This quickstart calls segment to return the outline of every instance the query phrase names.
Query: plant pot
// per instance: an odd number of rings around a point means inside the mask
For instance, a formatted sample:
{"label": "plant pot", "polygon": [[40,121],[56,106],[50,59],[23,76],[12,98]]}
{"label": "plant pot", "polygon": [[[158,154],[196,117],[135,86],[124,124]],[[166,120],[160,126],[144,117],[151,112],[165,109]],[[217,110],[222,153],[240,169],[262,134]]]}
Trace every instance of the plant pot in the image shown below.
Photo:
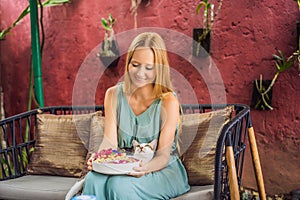
{"label": "plant pot", "polygon": [[206,57],[209,55],[210,51],[211,32],[212,31],[205,31],[208,29],[200,28],[194,28],[193,31],[193,56],[198,57]]}
{"label": "plant pot", "polygon": [[[109,68],[116,67],[118,64],[120,57],[119,49],[116,41],[114,39],[112,42],[112,46],[111,51],[116,55],[114,56],[107,56],[99,54],[97,55],[100,59],[104,66]],[[101,48],[103,51],[104,45],[104,43],[103,42]]]}
{"label": "plant pot", "polygon": [[[272,87],[264,96],[264,101],[261,93],[264,93],[268,88],[272,81],[273,80],[262,80],[260,84],[260,80],[255,80],[254,79],[253,84],[252,102],[251,106],[253,109],[260,110],[270,110],[274,109],[270,106],[272,106]],[[260,85],[262,86],[260,89]]]}

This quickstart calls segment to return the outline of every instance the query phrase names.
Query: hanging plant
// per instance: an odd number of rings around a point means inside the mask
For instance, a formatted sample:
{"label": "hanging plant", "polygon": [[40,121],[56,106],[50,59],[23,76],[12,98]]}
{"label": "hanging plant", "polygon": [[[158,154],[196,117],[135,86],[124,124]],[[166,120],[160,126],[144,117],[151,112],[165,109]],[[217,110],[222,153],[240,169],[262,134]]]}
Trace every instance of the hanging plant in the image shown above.
{"label": "hanging plant", "polygon": [[[193,33],[193,41],[194,39],[193,48],[193,55],[197,57],[198,57],[205,54],[210,52],[210,47],[211,33],[214,22],[222,6],[222,4],[223,0],[220,0],[219,5],[216,11],[215,10],[215,5],[209,2],[209,0],[202,0],[196,7],[196,14],[199,15],[203,7],[203,27],[201,28],[194,28]],[[204,50],[207,52],[202,52],[202,50]],[[204,49],[201,48],[202,45]]]}
{"label": "hanging plant", "polygon": [[108,67],[118,66],[117,65],[120,57],[119,53],[119,49],[117,43],[117,41],[115,39],[114,31],[113,27],[116,21],[111,14],[109,14],[107,19],[106,19],[102,17],[101,20],[102,27],[103,27],[105,31],[103,43],[102,43],[100,52],[97,55],[105,66]]}
{"label": "hanging plant", "polygon": [[252,96],[252,107],[257,110],[267,110],[274,109],[271,107],[272,103],[272,87],[270,87],[272,80],[264,80],[262,79],[262,75],[260,75],[260,79],[258,80],[254,80],[254,86]]}
{"label": "hanging plant", "polygon": [[272,80],[269,81],[267,80],[264,81],[261,74],[260,79],[261,80],[255,80],[254,83],[254,87],[252,99],[252,106],[254,109],[263,110],[273,110],[273,108],[271,105],[272,96],[272,92],[271,90],[275,83],[280,73],[281,73],[291,68],[293,65],[296,59],[299,58],[299,54],[295,53],[286,59],[282,51],[279,50],[279,55],[273,54],[274,59],[276,60],[275,65],[277,69],[277,71],[274,76]]}

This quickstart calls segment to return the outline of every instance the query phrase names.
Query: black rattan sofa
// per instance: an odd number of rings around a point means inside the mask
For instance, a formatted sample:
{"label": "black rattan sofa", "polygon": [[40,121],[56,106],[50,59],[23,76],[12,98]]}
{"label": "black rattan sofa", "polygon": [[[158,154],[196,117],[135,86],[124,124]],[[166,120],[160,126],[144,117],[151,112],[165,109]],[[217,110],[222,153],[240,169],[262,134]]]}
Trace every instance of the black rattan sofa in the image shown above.
{"label": "black rattan sofa", "polygon": [[[36,109],[10,117],[0,121],[1,130],[7,146],[0,145],[0,169],[1,173],[0,186],[0,199],[63,199],[69,188],[79,179],[66,177],[46,176],[34,176],[26,174],[26,168],[24,160],[30,161],[31,150],[35,145],[36,142],[34,136],[36,117],[40,110]],[[193,186],[190,192],[195,194],[186,194],[175,199],[199,199],[197,193],[201,188],[207,191],[210,196],[208,199],[230,199],[230,188],[227,162],[225,154],[225,150],[228,145],[232,145],[234,155],[237,178],[237,182],[240,187],[241,182],[248,129],[251,125],[250,110],[248,106],[239,104],[233,104],[235,112],[230,121],[224,126],[220,132],[216,145],[215,157],[214,184],[206,186]],[[90,113],[99,110],[103,110],[103,106],[82,107],[62,106],[60,107],[48,107],[40,109],[45,113],[60,115],[64,115]],[[228,105],[203,105],[182,105],[183,113],[203,113],[223,108]],[[28,138],[23,138],[27,128],[30,133]]]}

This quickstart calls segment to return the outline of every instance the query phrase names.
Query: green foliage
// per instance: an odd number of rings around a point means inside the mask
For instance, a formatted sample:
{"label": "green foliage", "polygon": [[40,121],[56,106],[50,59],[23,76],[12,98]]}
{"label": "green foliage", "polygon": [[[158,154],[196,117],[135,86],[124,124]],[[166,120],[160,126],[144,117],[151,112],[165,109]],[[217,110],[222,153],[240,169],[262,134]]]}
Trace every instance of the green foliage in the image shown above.
{"label": "green foliage", "polygon": [[29,152],[26,151],[26,148],[24,148],[23,147],[22,152],[20,156],[18,154],[18,159],[20,163],[23,162],[23,166],[26,168],[29,162],[28,161],[28,157],[31,155],[26,155],[29,153],[30,154],[34,151],[34,147],[31,147],[29,150]]}
{"label": "green foliage", "polygon": [[113,48],[114,36],[114,31],[113,27],[115,23],[115,18],[113,18],[112,14],[108,14],[108,18],[106,19],[102,17],[101,20],[102,27],[104,28],[105,32],[103,46],[102,45],[101,50],[98,54],[99,58],[101,56],[111,57],[115,56],[115,54],[112,49]]}
{"label": "green foliage", "polygon": [[3,170],[0,170],[1,171],[0,175],[0,179],[1,179],[5,176],[9,174],[9,170],[12,174],[16,173],[14,171],[14,167],[13,169],[12,164],[10,160],[10,158],[9,154],[8,157],[9,159],[7,160],[8,164],[6,164],[6,161],[3,155],[0,155],[0,162],[3,168]]}
{"label": "green foliage", "polygon": [[[12,25],[0,32],[0,40],[4,39],[6,35],[7,34],[11,31],[10,30],[20,23],[21,20],[30,13],[30,6],[28,5],[21,13],[17,19]],[[43,7],[52,6],[56,6],[61,5],[65,3],[70,3],[71,0],[46,0],[48,1],[44,1],[42,4]]]}
{"label": "green foliage", "polygon": [[209,9],[211,4],[207,1],[209,0],[204,0],[202,1],[197,5],[196,9],[196,13],[199,14],[199,11],[202,6],[204,6],[206,11],[207,10]]}
{"label": "green foliage", "polygon": [[209,2],[209,0],[203,0],[199,2],[199,3],[196,7],[196,14],[198,15],[202,9],[203,7],[203,25],[205,29],[211,30],[212,27],[214,23],[214,21],[218,14],[221,9],[223,1],[224,0],[220,0],[217,8],[215,11],[215,5]]}
{"label": "green foliage", "polygon": [[273,56],[276,60],[276,63],[275,64],[277,68],[278,72],[279,73],[280,73],[290,68],[293,64],[293,59],[290,58],[286,59],[285,58],[285,57],[282,51],[278,49],[279,55],[273,54]]}
{"label": "green foliage", "polygon": [[[213,8],[213,4],[209,3],[208,0],[202,0],[204,1],[199,1],[201,2],[197,5],[196,10],[196,12],[197,16],[199,14],[202,7],[204,8],[203,17],[203,24],[204,28],[209,29],[207,30],[211,29],[213,21],[213,14],[214,16],[213,11],[214,13]],[[209,11],[211,11],[212,16],[211,21],[209,18]]]}
{"label": "green foliage", "polygon": [[[267,109],[273,110],[273,108],[267,103],[269,99],[268,93],[274,85],[280,73],[281,73],[291,68],[294,64],[297,59],[299,59],[299,53],[296,53],[300,51],[298,51],[294,53],[290,56],[287,58],[286,58],[281,50],[277,50],[279,54],[273,54],[273,58],[275,59],[275,65],[277,69],[277,71],[274,76],[268,88],[264,88],[262,85],[262,78],[261,76],[259,83],[257,79],[255,82],[256,86],[256,88],[260,94],[263,102]],[[257,105],[258,105],[262,102],[257,102],[256,106]]]}
{"label": "green foliage", "polygon": [[202,41],[206,39],[207,35],[211,32],[214,22],[214,21],[220,10],[221,9],[223,0],[220,0],[219,3],[217,10],[215,12],[214,5],[215,4],[210,3],[209,0],[201,0],[196,7],[196,14],[198,15],[202,9],[203,7],[203,32],[202,34],[198,36],[197,43],[196,55],[198,55],[201,44]]}
{"label": "green foliage", "polygon": [[72,1],[70,0],[48,0],[42,3],[43,6],[56,6],[61,5],[65,3],[69,3]]}
{"label": "green foliage", "polygon": [[[254,99],[255,101],[254,107],[255,109],[268,110],[273,110],[272,106],[270,105],[271,101],[271,98],[268,92],[270,91],[272,87],[263,84],[262,76],[261,75],[259,80],[255,80],[255,85],[256,89],[260,95],[260,98]],[[272,85],[272,82],[271,83]]]}
{"label": "green foliage", "polygon": [[101,21],[103,28],[107,31],[112,31],[113,29],[113,25],[114,27],[115,19],[111,16],[113,15],[109,14],[107,19],[103,18],[102,16]]}

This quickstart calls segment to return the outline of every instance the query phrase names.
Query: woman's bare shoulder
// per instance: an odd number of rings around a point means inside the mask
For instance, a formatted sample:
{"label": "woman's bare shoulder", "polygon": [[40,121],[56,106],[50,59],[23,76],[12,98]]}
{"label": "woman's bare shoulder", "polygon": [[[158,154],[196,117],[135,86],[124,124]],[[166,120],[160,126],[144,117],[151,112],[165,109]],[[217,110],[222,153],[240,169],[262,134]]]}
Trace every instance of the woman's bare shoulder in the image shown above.
{"label": "woman's bare shoulder", "polygon": [[118,85],[114,85],[116,86],[113,86],[107,89],[106,92],[106,96],[111,96],[112,94],[116,94],[118,89]]}
{"label": "woman's bare shoulder", "polygon": [[167,92],[169,93],[165,93],[162,99],[162,106],[166,108],[171,108],[178,107],[179,105],[178,99],[177,98],[174,94],[173,92]]}

